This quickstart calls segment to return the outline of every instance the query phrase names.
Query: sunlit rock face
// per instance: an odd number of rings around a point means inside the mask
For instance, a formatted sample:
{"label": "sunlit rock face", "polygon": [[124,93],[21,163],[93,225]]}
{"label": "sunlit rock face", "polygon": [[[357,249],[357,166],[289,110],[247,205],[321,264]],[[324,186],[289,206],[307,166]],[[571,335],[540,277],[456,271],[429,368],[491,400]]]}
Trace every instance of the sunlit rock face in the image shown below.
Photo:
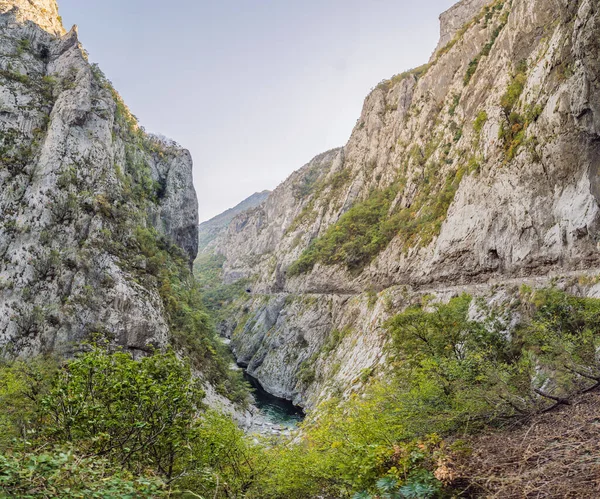
{"label": "sunlit rock face", "polygon": [[57,36],[61,36],[66,33],[59,15],[58,6],[55,0],[0,0],[0,14],[5,14],[10,13],[14,17],[14,21],[22,24],[28,21],[38,26],[50,34]]}
{"label": "sunlit rock face", "polygon": [[443,47],[451,41],[457,33],[487,5],[495,2],[488,0],[462,0],[440,15],[440,39],[436,51]]}
{"label": "sunlit rock face", "polygon": [[[327,396],[360,385],[373,369],[385,363],[386,319],[426,292],[445,298],[462,291],[489,297],[495,282],[510,296],[510,286],[549,284],[550,277],[592,272],[600,266],[599,171],[600,149],[600,6],[593,0],[515,0],[511,2],[461,2],[442,16],[442,43],[427,67],[396,77],[377,86],[366,99],[354,131],[345,147],[319,156],[284,182],[262,205],[237,217],[214,243],[215,251],[225,256],[225,280],[251,279],[249,299],[223,327],[232,337],[233,349],[267,390],[311,407]],[[355,238],[352,225],[338,223],[344,213],[378,193],[385,192],[394,199],[384,205],[387,219],[400,217],[391,235],[375,231],[376,237],[389,237],[365,264],[353,267],[343,244]],[[340,231],[337,256],[329,261],[317,260],[312,270],[291,276],[288,269],[316,240],[328,234],[333,242],[336,230]]]}
{"label": "sunlit rock face", "polygon": [[197,200],[192,181],[192,162],[189,153],[173,143],[144,134],[99,69],[90,65],[78,39],[76,28],[64,33],[54,0],[0,1],[0,346],[4,355],[27,356],[49,351],[72,352],[93,333],[99,333],[136,353],[168,343],[169,332],[156,281],[139,277],[143,272],[139,231],[153,225],[168,243],[180,246],[191,262],[197,254]]}

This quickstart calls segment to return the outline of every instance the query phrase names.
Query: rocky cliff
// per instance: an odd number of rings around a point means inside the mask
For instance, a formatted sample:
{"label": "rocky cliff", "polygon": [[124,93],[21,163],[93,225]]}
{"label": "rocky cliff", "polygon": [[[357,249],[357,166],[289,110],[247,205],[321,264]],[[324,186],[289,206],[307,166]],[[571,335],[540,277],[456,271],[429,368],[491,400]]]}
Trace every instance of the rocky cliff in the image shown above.
{"label": "rocky cliff", "polygon": [[[519,284],[546,285],[552,278],[570,287],[572,276],[594,275],[600,259],[599,167],[600,161],[600,6],[593,0],[521,0],[486,2],[464,0],[442,16],[442,41],[429,64],[384,81],[366,98],[361,116],[345,147],[319,156],[284,182],[260,207],[238,216],[215,242],[216,251],[225,256],[225,280],[252,278],[251,295],[225,327],[237,356],[270,392],[310,407],[334,391],[344,391],[371,374],[385,359],[386,331],[382,323],[424,293],[443,299],[464,291],[486,297],[490,302],[508,300]],[[590,284],[577,292],[596,295],[598,290]]]}
{"label": "rocky cliff", "polygon": [[69,352],[92,333],[100,333],[135,352],[169,342],[169,329],[157,282],[144,255],[148,253],[149,241],[175,253],[183,251],[190,264],[197,254],[197,201],[192,182],[192,161],[189,153],[173,143],[146,134],[99,69],[89,63],[74,28],[68,33],[63,29],[55,0],[0,0],[0,346],[5,354],[26,356],[49,351]]}
{"label": "rocky cliff", "polygon": [[214,240],[226,230],[233,219],[239,214],[257,207],[269,196],[270,191],[266,190],[264,191],[255,193],[241,202],[233,208],[229,209],[213,218],[200,224],[199,229],[199,248],[200,252],[204,251],[210,243]]}
{"label": "rocky cliff", "polygon": [[476,16],[485,6],[491,4],[490,0],[462,0],[440,15],[440,38],[436,49],[434,55],[442,48],[448,44],[466,24]]}

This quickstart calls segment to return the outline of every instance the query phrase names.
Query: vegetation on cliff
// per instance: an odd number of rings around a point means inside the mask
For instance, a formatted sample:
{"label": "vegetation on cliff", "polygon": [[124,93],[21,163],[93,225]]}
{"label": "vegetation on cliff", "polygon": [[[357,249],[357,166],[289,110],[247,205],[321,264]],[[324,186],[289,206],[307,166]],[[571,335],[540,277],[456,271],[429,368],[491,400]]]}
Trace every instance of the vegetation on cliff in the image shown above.
{"label": "vegetation on cliff", "polygon": [[[386,189],[372,192],[367,199],[353,205],[335,224],[331,225],[323,235],[314,240],[295,262],[288,268],[288,275],[292,277],[311,271],[317,262],[327,265],[343,265],[350,271],[360,271],[374,259],[395,237],[399,237],[405,249],[414,246],[426,246],[438,235],[454,196],[467,169],[462,167],[454,171],[445,178],[440,177],[439,166],[436,162],[431,162],[424,168],[424,177],[417,196],[408,207],[402,208],[398,206],[398,199],[403,192],[406,182],[402,178]],[[422,152],[419,150],[413,154],[425,165],[428,157],[422,157]]]}

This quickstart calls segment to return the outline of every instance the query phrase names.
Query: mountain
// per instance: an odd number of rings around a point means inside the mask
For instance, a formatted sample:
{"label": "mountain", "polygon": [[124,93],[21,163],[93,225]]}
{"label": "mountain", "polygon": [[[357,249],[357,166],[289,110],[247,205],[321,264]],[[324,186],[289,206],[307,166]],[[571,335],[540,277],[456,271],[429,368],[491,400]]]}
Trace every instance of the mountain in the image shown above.
{"label": "mountain", "polygon": [[[598,165],[600,161],[600,67],[598,63],[600,14],[597,3],[586,0],[576,1],[521,0],[488,2],[463,0],[441,16],[441,44],[426,65],[382,81],[366,98],[361,115],[346,146],[317,157],[278,187],[260,207],[238,215],[211,246],[224,258],[224,280],[251,279],[251,295],[237,305],[238,313],[223,324],[237,357],[269,392],[311,409],[333,394],[360,390],[364,373],[385,369],[390,336],[385,321],[427,296],[443,301],[465,292],[488,303],[508,305],[518,299],[518,287],[560,285],[582,296],[597,296],[599,291],[592,278],[599,271],[600,201]],[[572,287],[573,280],[589,284]]]}
{"label": "mountain", "polygon": [[78,39],[77,27],[65,32],[54,0],[1,0],[0,5],[0,281],[0,347],[7,356],[27,357],[48,352],[68,353],[80,348],[80,343],[97,334],[136,353],[171,343],[171,329],[161,289],[164,279],[187,273],[198,249],[198,221],[197,200],[192,181],[192,160],[189,152],[174,143],[145,133],[100,69],[90,63]]}
{"label": "mountain", "polygon": [[257,207],[268,197],[271,191],[267,190],[255,193],[234,207],[229,209],[207,221],[200,224],[199,229],[199,249],[201,253],[208,244],[221,234],[229,225],[232,220],[239,214]]}
{"label": "mountain", "polygon": [[[598,497],[600,353],[600,9],[597,0],[462,0],[441,16],[441,41],[428,64],[384,80],[369,94],[347,145],[316,156],[251,209],[238,208],[207,224],[209,241],[198,259],[198,219],[190,154],[171,140],[146,133],[98,67],[90,64],[74,29],[64,31],[54,0],[0,0],[0,406],[0,495],[12,497],[199,497],[261,499],[372,499],[378,497]],[[237,360],[260,387],[305,409],[306,422],[292,433],[260,420],[264,439],[250,433],[258,407],[243,412],[250,390],[226,349],[229,342]],[[215,327],[232,341],[218,341]],[[297,418],[299,410],[282,403]]]}

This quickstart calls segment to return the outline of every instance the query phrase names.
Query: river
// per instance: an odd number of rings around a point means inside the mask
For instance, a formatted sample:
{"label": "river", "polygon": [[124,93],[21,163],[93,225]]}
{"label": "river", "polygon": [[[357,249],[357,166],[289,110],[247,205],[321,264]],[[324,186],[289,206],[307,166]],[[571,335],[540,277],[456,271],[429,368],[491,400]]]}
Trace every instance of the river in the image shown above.
{"label": "river", "polygon": [[301,408],[294,405],[289,401],[272,395],[264,390],[259,381],[244,371],[244,377],[251,384],[255,401],[255,405],[267,421],[273,424],[290,429],[295,429],[305,416]]}

